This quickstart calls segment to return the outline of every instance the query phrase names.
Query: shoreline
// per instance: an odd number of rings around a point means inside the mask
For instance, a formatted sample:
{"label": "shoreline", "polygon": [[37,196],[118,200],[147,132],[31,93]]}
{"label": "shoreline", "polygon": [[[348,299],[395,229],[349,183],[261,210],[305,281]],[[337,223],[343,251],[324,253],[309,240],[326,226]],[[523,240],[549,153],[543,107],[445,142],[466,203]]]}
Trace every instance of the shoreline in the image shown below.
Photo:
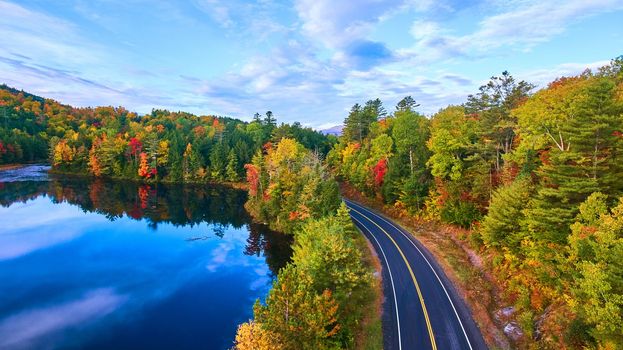
{"label": "shoreline", "polygon": [[[248,184],[241,182],[217,181],[195,182],[185,182],[157,180],[146,181],[138,179],[121,177],[103,176],[96,176],[89,174],[54,170],[52,167],[48,172],[48,174],[57,176],[61,175],[66,176],[82,178],[114,180],[119,181],[127,181],[142,184],[156,184],[179,185],[205,185],[212,186],[217,185],[231,187],[229,188],[240,190],[248,190]],[[24,165],[19,165],[16,167],[23,166]]]}
{"label": "shoreline", "polygon": [[0,167],[0,171],[17,169],[23,167],[33,165],[48,165],[47,163],[43,162],[32,162],[30,163],[21,163],[1,164]]}

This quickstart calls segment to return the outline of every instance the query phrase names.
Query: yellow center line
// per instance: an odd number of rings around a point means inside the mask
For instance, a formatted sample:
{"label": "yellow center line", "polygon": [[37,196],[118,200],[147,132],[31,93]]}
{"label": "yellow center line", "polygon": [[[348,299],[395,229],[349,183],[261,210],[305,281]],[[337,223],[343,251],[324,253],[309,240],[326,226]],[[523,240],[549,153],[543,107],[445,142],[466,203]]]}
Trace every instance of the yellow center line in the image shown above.
{"label": "yellow center line", "polygon": [[412,269],[405,255],[391,235],[384,229],[374,221],[367,216],[354,208],[350,207],[349,209],[356,212],[378,227],[381,231],[382,230],[393,243],[398,250],[404,261],[408,269],[413,281],[421,304],[430,338],[432,347],[433,350],[437,350],[434,335],[428,314],[422,293],[421,292],[419,285]]}

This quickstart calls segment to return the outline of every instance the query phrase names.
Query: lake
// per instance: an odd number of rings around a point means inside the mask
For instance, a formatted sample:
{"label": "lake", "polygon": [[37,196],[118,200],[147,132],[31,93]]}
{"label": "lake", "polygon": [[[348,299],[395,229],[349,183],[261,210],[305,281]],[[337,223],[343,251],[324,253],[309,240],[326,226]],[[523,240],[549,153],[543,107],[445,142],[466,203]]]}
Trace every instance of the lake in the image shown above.
{"label": "lake", "polygon": [[215,186],[198,186],[152,185],[80,178],[47,176],[43,166],[30,166],[22,169],[0,171],[0,349],[227,349],[232,347],[237,325],[252,317],[252,307],[256,299],[265,297],[277,272],[291,257],[291,237],[270,231],[267,227],[253,223],[243,207],[246,192]]}

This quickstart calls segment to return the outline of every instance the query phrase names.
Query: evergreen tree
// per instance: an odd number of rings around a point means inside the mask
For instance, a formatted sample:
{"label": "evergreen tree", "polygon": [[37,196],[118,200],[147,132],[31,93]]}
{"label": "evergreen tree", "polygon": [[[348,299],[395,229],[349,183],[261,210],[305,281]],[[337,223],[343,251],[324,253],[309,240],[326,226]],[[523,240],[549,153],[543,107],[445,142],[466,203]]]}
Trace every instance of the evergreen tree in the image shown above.
{"label": "evergreen tree", "polygon": [[410,96],[406,96],[406,97],[399,101],[396,106],[396,110],[399,111],[414,111],[415,108],[421,106]]}
{"label": "evergreen tree", "polygon": [[538,172],[541,178],[541,187],[527,211],[528,225],[533,234],[546,241],[564,244],[569,231],[569,226],[577,213],[578,207],[592,192],[600,191],[611,196],[618,196],[623,189],[623,183],[620,158],[623,151],[623,144],[616,131],[623,130],[622,106],[613,99],[614,83],[603,78],[586,78],[585,84],[578,85],[570,105],[563,107],[567,114],[565,123],[559,125],[559,135],[566,135],[566,139],[560,137],[560,142],[544,152],[545,162]]}
{"label": "evergreen tree", "polygon": [[478,133],[483,142],[478,144],[486,160],[490,161],[496,172],[501,171],[503,163],[503,156],[511,152],[514,143],[517,120],[511,111],[525,101],[534,86],[524,81],[516,82],[509,72],[504,71],[501,76],[491,78],[487,84],[480,87],[478,95],[468,95],[468,100],[465,104],[466,114],[472,115],[478,119]]}
{"label": "evergreen tree", "polygon": [[526,236],[526,231],[522,225],[525,217],[523,211],[532,194],[530,181],[524,178],[520,178],[509,185],[501,187],[494,192],[488,209],[488,213],[483,220],[480,229],[483,241],[486,246],[501,249],[507,249],[516,254],[519,252],[521,241]]}
{"label": "evergreen tree", "polygon": [[361,115],[362,111],[360,104],[355,104],[351,109],[349,114],[344,121],[343,133],[343,137],[347,140],[352,141],[357,140],[361,142],[365,133],[368,131],[364,130],[364,126]]}
{"label": "evergreen tree", "polygon": [[235,182],[239,180],[238,165],[238,159],[233,149],[229,151],[228,159],[226,168],[226,172],[227,180],[230,181]]}
{"label": "evergreen tree", "polygon": [[607,196],[601,193],[593,193],[580,207],[578,216],[572,227],[572,233],[570,237],[569,262],[575,267],[573,277],[572,297],[567,301],[577,314],[578,319],[583,323],[591,326],[589,331],[591,336],[596,339],[601,348],[615,348],[623,343],[623,197],[619,202],[610,212],[607,205]]}

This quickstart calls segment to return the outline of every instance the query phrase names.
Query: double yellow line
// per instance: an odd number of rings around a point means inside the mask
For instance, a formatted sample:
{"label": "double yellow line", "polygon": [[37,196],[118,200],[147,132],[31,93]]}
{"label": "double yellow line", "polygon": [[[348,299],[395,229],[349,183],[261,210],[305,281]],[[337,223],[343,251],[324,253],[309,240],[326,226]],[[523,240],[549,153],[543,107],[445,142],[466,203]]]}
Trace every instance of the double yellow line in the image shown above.
{"label": "double yellow line", "polygon": [[432,348],[433,350],[437,350],[434,334],[432,328],[427,310],[419,284],[409,263],[405,255],[397,243],[389,233],[374,221],[366,215],[351,206],[349,209],[354,211],[362,216],[382,230],[392,242],[398,250],[404,261],[408,269],[416,289],[420,303],[421,304],[430,339]]}

